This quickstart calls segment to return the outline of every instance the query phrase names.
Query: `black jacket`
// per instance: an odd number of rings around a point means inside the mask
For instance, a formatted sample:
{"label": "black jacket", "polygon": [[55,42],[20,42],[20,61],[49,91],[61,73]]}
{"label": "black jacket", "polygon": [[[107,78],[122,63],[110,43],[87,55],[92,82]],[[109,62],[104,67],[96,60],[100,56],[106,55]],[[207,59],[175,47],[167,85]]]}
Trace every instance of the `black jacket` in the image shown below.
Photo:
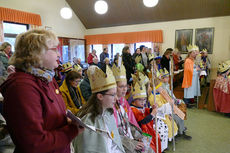
{"label": "black jacket", "polygon": [[169,73],[169,69],[170,59],[167,59],[166,56],[163,55],[162,60],[161,58],[161,63],[162,69],[166,68],[168,71]]}
{"label": "black jacket", "polygon": [[131,74],[135,73],[134,72],[135,63],[130,53],[123,53],[122,56],[122,60],[124,65],[126,69],[126,75],[127,81],[128,83],[131,77]]}

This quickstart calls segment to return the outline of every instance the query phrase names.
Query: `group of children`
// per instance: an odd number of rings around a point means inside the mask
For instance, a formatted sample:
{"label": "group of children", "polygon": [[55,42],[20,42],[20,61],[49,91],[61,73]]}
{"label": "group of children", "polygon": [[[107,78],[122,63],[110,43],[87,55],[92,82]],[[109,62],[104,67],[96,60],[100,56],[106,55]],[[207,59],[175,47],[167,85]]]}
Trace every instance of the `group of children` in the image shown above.
{"label": "group of children", "polygon": [[[87,129],[81,134],[74,139],[73,144],[75,152],[104,152],[108,153],[131,152],[161,153],[168,149],[168,141],[172,141],[173,136],[180,137],[190,140],[191,136],[186,135],[185,132],[187,129],[184,124],[184,119],[186,119],[186,106],[183,101],[178,99],[173,94],[171,97],[168,81],[169,83],[169,72],[165,69],[158,72],[157,67],[153,76],[149,75],[149,77],[143,72],[138,71],[132,76],[131,91],[129,95],[127,95],[127,87],[126,71],[121,61],[118,60],[111,68],[105,65],[100,68],[94,65],[90,66],[87,71],[87,75],[90,83],[92,94],[86,103],[80,108],[76,114],[86,124],[94,127],[100,131],[107,131],[107,135]],[[155,91],[156,93],[153,92],[153,83],[151,83],[152,77],[154,77]],[[131,104],[126,100],[131,99]],[[150,60],[153,55],[149,56]],[[172,124],[172,120],[174,120],[173,126]],[[154,94],[156,99],[154,101]],[[174,109],[172,110],[172,104]]]}

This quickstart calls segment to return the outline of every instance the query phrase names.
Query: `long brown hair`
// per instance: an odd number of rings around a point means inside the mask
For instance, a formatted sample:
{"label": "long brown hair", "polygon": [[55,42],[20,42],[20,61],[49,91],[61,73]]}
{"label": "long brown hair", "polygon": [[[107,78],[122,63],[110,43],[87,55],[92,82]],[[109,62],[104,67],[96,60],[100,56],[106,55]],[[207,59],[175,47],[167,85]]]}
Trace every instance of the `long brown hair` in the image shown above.
{"label": "long brown hair", "polygon": [[[100,100],[97,98],[97,94],[101,94],[103,95],[109,90],[104,90],[106,91],[102,91],[97,93],[93,93],[85,105],[83,105],[83,107],[78,111],[77,116],[81,118],[86,115],[86,114],[91,113],[91,114],[90,118],[93,123],[95,122],[95,118],[99,115],[101,115],[103,112],[102,104]],[[113,113],[113,109],[108,109],[108,110],[112,115]]]}

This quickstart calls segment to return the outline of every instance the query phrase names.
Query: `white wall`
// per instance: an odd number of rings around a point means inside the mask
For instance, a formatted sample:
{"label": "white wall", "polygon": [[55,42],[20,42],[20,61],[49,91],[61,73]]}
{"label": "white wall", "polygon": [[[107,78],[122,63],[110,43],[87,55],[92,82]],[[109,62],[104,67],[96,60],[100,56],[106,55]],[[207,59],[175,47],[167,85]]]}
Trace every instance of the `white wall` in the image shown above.
{"label": "white wall", "polygon": [[195,29],[198,28],[213,27],[215,28],[214,37],[213,54],[210,54],[209,56],[211,60],[212,67],[211,74],[211,78],[215,78],[216,77],[216,73],[217,67],[219,62],[230,59],[230,16],[224,16],[226,17],[205,18],[201,19],[183,20],[178,21],[162,22],[158,23],[140,24],[124,26],[121,26],[105,28],[90,29],[86,30],[86,34],[88,35],[99,34],[114,33],[125,32],[144,31],[151,30],[159,30],[159,29],[163,30],[163,40],[162,49],[164,50],[169,47],[174,48],[175,40],[175,30],[180,29],[194,29],[193,40],[195,37]]}
{"label": "white wall", "polygon": [[43,27],[46,26],[52,27],[52,31],[56,33],[58,36],[67,37],[80,38],[84,38],[85,30],[86,30],[84,26],[76,15],[73,12],[73,16],[70,20],[66,20],[60,17],[60,9],[66,5],[67,6],[69,5],[64,1],[66,0],[0,0],[0,5],[1,7],[10,8],[27,12],[35,13],[40,15],[41,17]]}

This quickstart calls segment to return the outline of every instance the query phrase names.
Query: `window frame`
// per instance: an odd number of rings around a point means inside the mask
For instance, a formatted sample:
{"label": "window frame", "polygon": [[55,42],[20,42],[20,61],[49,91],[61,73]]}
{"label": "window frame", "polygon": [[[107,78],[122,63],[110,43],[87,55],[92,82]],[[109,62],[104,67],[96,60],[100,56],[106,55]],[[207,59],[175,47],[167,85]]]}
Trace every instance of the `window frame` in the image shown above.
{"label": "window frame", "polygon": [[[18,34],[14,33],[8,33],[4,31],[4,23],[13,24],[26,26],[26,31],[30,30],[29,29],[29,24],[18,23],[16,22],[3,21],[3,33],[4,41],[5,43],[5,38],[15,38],[15,40]],[[16,44],[11,44],[13,46]]]}

